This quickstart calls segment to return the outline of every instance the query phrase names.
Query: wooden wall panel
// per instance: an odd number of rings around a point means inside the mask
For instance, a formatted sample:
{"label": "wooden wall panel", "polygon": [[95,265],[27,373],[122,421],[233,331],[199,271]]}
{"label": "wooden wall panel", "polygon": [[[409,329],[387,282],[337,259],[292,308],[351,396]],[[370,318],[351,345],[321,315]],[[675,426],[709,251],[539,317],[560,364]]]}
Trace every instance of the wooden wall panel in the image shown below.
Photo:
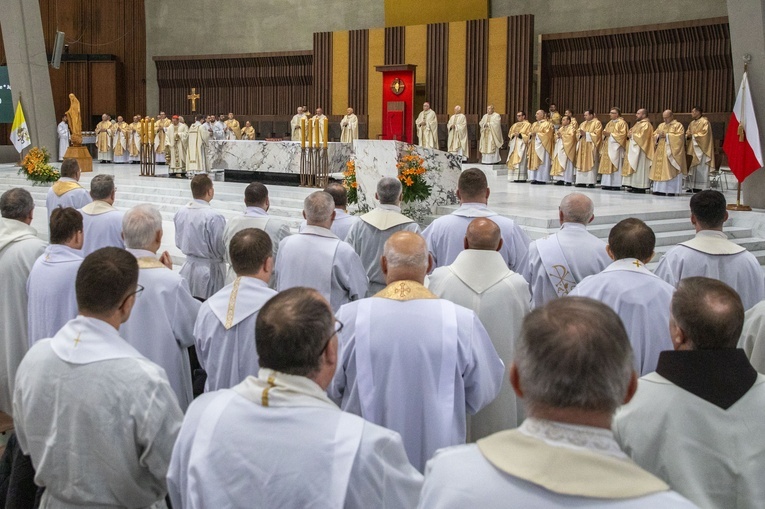
{"label": "wooden wall panel", "polygon": [[487,101],[488,52],[489,23],[488,19],[467,21],[466,66],[466,95],[465,114],[482,114],[486,111]]}
{"label": "wooden wall panel", "polygon": [[534,40],[534,15],[522,15],[509,17],[507,31],[508,43],[507,47],[506,112],[512,120],[516,111],[522,110],[529,114],[533,92],[533,66]]}
{"label": "wooden wall panel", "polygon": [[[313,111],[317,107],[323,107],[324,111],[328,112],[332,112],[332,78],[333,32],[322,32],[313,34],[313,100],[309,107]],[[348,65],[344,62],[337,65]]]}
{"label": "wooden wall panel", "polygon": [[349,45],[349,60],[348,64],[349,68],[348,79],[348,98],[349,106],[352,107],[357,115],[368,115],[368,79],[369,57],[369,30],[364,30],[354,30],[350,31]]}
{"label": "wooden wall panel", "polygon": [[571,108],[577,113],[592,107],[599,116],[605,117],[608,110],[613,106],[621,107],[623,112],[631,113],[645,106],[655,119],[665,108],[678,112],[689,112],[694,105],[711,114],[731,111],[735,95],[729,28],[726,17],[714,19],[619,29],[563,34],[542,35],[541,66],[542,107],[546,107],[548,101],[556,102],[559,109]]}
{"label": "wooden wall panel", "polygon": [[405,64],[405,29],[402,25],[395,27],[388,27],[384,29],[384,42],[385,46],[384,53],[384,65],[400,65]]}
{"label": "wooden wall panel", "polygon": [[449,23],[427,24],[427,42],[426,51],[427,57],[426,96],[432,108],[436,111],[441,113],[449,111],[454,107],[447,104],[447,87],[449,48]]}

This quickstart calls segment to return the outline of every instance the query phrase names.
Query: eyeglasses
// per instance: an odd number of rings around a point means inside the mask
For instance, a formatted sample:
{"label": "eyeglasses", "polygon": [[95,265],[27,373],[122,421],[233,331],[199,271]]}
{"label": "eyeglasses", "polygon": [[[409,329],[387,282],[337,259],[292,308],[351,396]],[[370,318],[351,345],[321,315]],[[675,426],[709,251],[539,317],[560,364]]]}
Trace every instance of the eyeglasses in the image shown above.
{"label": "eyeglasses", "polygon": [[128,294],[122,302],[120,306],[121,308],[129,298],[134,295],[137,297],[144,289],[144,286],[137,284],[136,289],[136,290]]}
{"label": "eyeglasses", "polygon": [[323,347],[319,353],[320,358],[324,353],[332,338],[338,335],[344,328],[344,324],[339,320],[335,319],[335,326],[334,331],[325,342]]}

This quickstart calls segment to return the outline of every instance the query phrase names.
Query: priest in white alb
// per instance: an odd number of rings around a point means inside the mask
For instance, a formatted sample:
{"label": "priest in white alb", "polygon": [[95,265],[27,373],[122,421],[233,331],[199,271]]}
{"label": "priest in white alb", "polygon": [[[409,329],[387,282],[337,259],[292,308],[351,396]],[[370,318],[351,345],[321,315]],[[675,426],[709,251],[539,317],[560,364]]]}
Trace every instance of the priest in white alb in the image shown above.
{"label": "priest in white alb", "polygon": [[463,162],[468,160],[469,156],[469,145],[467,127],[467,121],[465,115],[461,113],[461,106],[455,106],[454,113],[449,119],[447,125],[448,134],[447,145],[447,151],[451,153],[456,154],[460,157]]}
{"label": "priest in white alb", "polygon": [[116,164],[121,164],[129,162],[129,155],[128,146],[129,142],[128,138],[129,132],[129,125],[124,120],[122,116],[118,116],[116,123],[113,123],[111,130],[113,153],[113,162]]}
{"label": "priest in white alb", "polygon": [[132,122],[129,126],[128,144],[129,160],[131,164],[140,163],[140,151],[142,142],[141,140],[142,132],[141,118],[139,115],[135,115]]}
{"label": "priest in white alb", "polygon": [[[323,145],[325,141],[325,129],[328,135],[328,125],[329,119],[323,112],[323,108],[317,108],[315,114],[309,121],[311,122],[313,135],[320,145]],[[328,138],[326,141],[329,142]]]}
{"label": "priest in white alb", "polygon": [[552,122],[547,119],[544,110],[538,110],[536,113],[536,120],[531,126],[529,135],[530,139],[528,149],[528,177],[532,184],[545,185],[549,180],[551,165],[551,159],[554,140],[554,128]]}
{"label": "priest in white alb", "polygon": [[207,149],[207,144],[210,139],[210,135],[209,131],[204,124],[204,115],[197,115],[195,123],[189,128],[186,161],[186,171],[193,176],[195,173],[205,173],[207,170],[207,163],[206,159]]}
{"label": "priest in white alb", "polygon": [[[244,214],[233,218],[227,221],[223,234],[223,240],[225,248],[225,259],[227,264],[231,265],[228,251],[231,240],[237,232],[246,228],[256,228],[264,231],[270,236],[273,252],[273,258],[276,259],[281,240],[290,235],[290,226],[285,220],[274,217],[268,215],[270,204],[267,186],[259,182],[253,182],[244,189],[244,202],[246,209]],[[229,266],[225,280],[229,283],[233,281],[235,277],[233,267]]]}
{"label": "priest in white alb", "polygon": [[57,134],[59,142],[58,145],[58,161],[62,161],[65,155],[70,143],[70,132],[68,124],[68,119],[65,114],[57,127]]}
{"label": "priest in white alb", "polygon": [[53,210],[58,207],[71,207],[79,209],[91,202],[92,199],[87,190],[79,184],[81,173],[77,159],[67,159],[61,165],[60,170],[60,177],[49,189],[46,196],[46,205],[48,220]]}
{"label": "priest in white alb", "polygon": [[27,282],[28,314],[28,339],[30,348],[37,340],[51,337],[70,320],[77,316],[77,302],[75,292],[75,279],[83,258],[81,250],[83,243],[83,216],[75,209],[69,207],[55,209],[51,215],[49,243],[44,252],[36,261],[29,275]]}
{"label": "priest in white alb", "polygon": [[162,239],[162,217],[158,209],[152,205],[142,204],[131,209],[124,215],[123,232],[127,249],[138,260],[140,293],[137,299],[130,319],[120,327],[120,335],[143,355],[163,368],[181,408],[184,412],[193,398],[191,371],[188,348],[194,345],[193,329],[201,303],[192,296],[184,279],[172,269],[172,263],[167,250],[157,257]]}
{"label": "priest in white alb", "polygon": [[692,158],[688,170],[688,187],[693,193],[709,188],[709,173],[716,171],[713,134],[710,122],[703,114],[699,107],[694,107],[691,111],[692,120],[689,124],[686,133],[687,154]]}
{"label": "priest in white alb", "polygon": [[690,200],[691,222],[697,232],[695,237],[668,250],[660,260],[655,272],[660,277],[675,287],[685,277],[700,276],[721,280],[738,292],[744,304],[745,311],[750,309],[765,298],[765,281],[761,267],[756,257],[743,247],[729,240],[723,230],[724,223],[728,220],[725,197],[721,192],[714,190],[705,190],[693,195]]}
{"label": "priest in white alb", "polygon": [[227,132],[229,140],[236,140],[241,139],[241,129],[239,121],[235,119],[233,112],[229,112],[227,118],[224,123],[225,123],[228,130]]}
{"label": "priest in white alb", "polygon": [[349,244],[339,239],[330,229],[335,214],[333,197],[324,191],[317,191],[305,198],[303,214],[308,224],[296,235],[290,236],[282,240],[276,260],[274,279],[276,291],[280,291],[298,286],[310,287],[318,290],[336,311],[342,305],[365,297],[368,290],[368,279],[360,258]]}
{"label": "priest in white alb", "polygon": [[83,220],[84,241],[82,248],[83,257],[101,248],[110,246],[124,248],[124,242],[122,236],[122,221],[124,213],[114,207],[116,189],[113,176],[108,174],[99,174],[92,178],[90,184],[90,195],[93,201],[80,209]]}
{"label": "priest in white alb", "polygon": [[397,178],[389,177],[384,177],[377,182],[375,199],[380,203],[375,209],[361,216],[359,221],[352,225],[345,239],[347,243],[351,245],[360,258],[365,269],[369,280],[369,296],[374,294],[386,287],[386,279],[380,266],[380,259],[382,255],[385,242],[395,233],[401,231],[409,231],[420,233],[420,226],[410,218],[401,213],[400,205],[402,197],[402,184]]}
{"label": "priest in white alb", "polygon": [[183,417],[162,368],[146,359],[118,335],[119,326],[130,316],[139,292],[137,262],[129,253],[117,248],[106,248],[84,259],[76,281],[79,316],[69,322],[51,338],[40,341],[32,347],[19,367],[13,404],[15,430],[21,450],[30,456],[35,471],[34,483],[45,489],[39,506],[50,508],[110,507],[165,508],[166,474],[172,451]]}
{"label": "priest in white alb", "polygon": [[527,278],[531,285],[533,307],[539,307],[554,299],[568,295],[584,278],[602,272],[612,261],[607,253],[605,242],[587,231],[587,227],[594,219],[594,204],[590,198],[580,193],[571,193],[563,198],[559,206],[559,214],[560,230],[554,234],[531,242],[529,249],[529,260]]}
{"label": "priest in white alb", "polygon": [[597,181],[600,149],[602,141],[602,123],[597,118],[592,110],[584,110],[584,121],[579,127],[576,160],[576,187],[582,187],[586,186],[594,187]]}
{"label": "priest in white alb", "polygon": [[679,194],[682,190],[683,180],[687,174],[685,139],[685,130],[682,124],[676,120],[671,110],[665,110],[662,115],[664,121],[658,125],[654,132],[655,150],[650,175],[653,182],[652,191],[654,195],[666,195],[670,196]]}
{"label": "priest in white alb", "polygon": [[179,122],[179,117],[175,114],[171,121],[171,125],[167,127],[166,138],[166,146],[170,156],[169,167],[169,173],[186,173],[186,155],[188,143],[188,126]]}
{"label": "priest in white alb", "polygon": [[359,137],[358,130],[358,117],[354,114],[354,110],[352,108],[348,108],[345,116],[341,120],[340,124],[341,130],[341,135],[340,142],[350,144]]}
{"label": "priest in white alb", "polygon": [[656,371],[641,378],[634,398],[616,414],[613,427],[617,441],[628,455],[639,465],[664,481],[701,508],[718,508],[759,509],[765,499],[765,485],[762,481],[762,473],[765,468],[765,443],[761,438],[765,433],[765,376],[758,374],[742,350],[736,348],[744,319],[744,311],[740,298],[732,288],[718,280],[693,276],[680,282],[671,304],[671,334],[673,349],[661,353]]}
{"label": "priest in white alb", "polygon": [[652,260],[656,240],[653,232],[641,219],[629,218],[618,222],[610,231],[607,248],[609,256],[615,261],[602,272],[585,278],[569,295],[587,297],[601,301],[617,312],[623,321],[633,348],[635,369],[641,376],[655,371],[660,353],[671,348],[669,328],[670,301],[674,292],[674,288],[647,269],[646,264]]}
{"label": "priest in white alb", "polygon": [[291,131],[291,141],[301,141],[302,133],[302,119],[307,119],[303,107],[298,107],[297,112],[292,118],[290,123]]}
{"label": "priest in white alb", "polygon": [[461,173],[458,181],[457,196],[461,206],[450,214],[437,218],[422,232],[434,261],[434,266],[439,267],[452,264],[464,247],[464,238],[469,224],[474,218],[481,217],[489,218],[499,226],[502,232],[503,244],[499,252],[510,269],[521,274],[525,274],[528,261],[528,248],[530,240],[524,231],[512,220],[489,209],[487,205],[490,193],[486,176],[479,168],[469,168]]}
{"label": "priest in white alb", "polygon": [[570,186],[574,184],[576,170],[575,169],[577,138],[577,131],[571,122],[571,117],[565,114],[561,120],[561,125],[555,130],[555,144],[553,150],[552,159],[551,176],[555,181],[555,185],[563,185]]}
{"label": "priest in white alb", "polygon": [[[499,356],[507,367],[512,363],[515,342],[519,335],[523,318],[530,310],[530,297],[529,286],[523,276],[510,270],[498,251],[502,243],[501,232],[498,226],[488,218],[476,218],[469,224],[465,237],[465,249],[451,265],[435,269],[429,276],[428,289],[439,297],[474,311],[486,329]],[[502,430],[517,427],[523,419],[524,413],[522,405],[515,395],[508,382],[508,377],[504,377],[502,390],[495,400],[469,419],[468,430],[468,441],[472,442]]]}
{"label": "priest in white alb", "polygon": [[211,116],[212,134],[212,138],[216,141],[222,141],[227,139],[228,128],[225,123],[226,116],[221,114],[217,117],[214,115]]}
{"label": "priest in white alb", "polygon": [[[481,155],[481,164],[495,164],[501,162],[500,154],[500,150],[504,143],[502,136],[501,125],[501,116],[495,112],[493,105],[487,105],[487,112],[482,118],[479,124],[480,131],[479,144],[478,148]],[[467,133],[465,133],[465,139],[467,142]]]}
{"label": "priest in white alb", "polygon": [[[556,300],[528,315],[524,321],[510,373],[511,385],[527,407],[528,417],[518,429],[500,432],[471,444],[441,450],[428,464],[418,509],[455,509],[470,508],[493,509],[517,508],[690,509],[697,507],[669,488],[668,484],[636,465],[620,448],[611,430],[612,418],[617,408],[632,398],[636,385],[629,342],[619,317],[606,306],[589,299],[568,298]],[[649,415],[647,419],[660,424],[664,422]]]}
{"label": "priest in white alb", "polygon": [[209,205],[214,195],[214,186],[208,175],[200,174],[193,177],[190,184],[193,200],[177,211],[174,217],[176,245],[187,258],[180,271],[180,275],[187,281],[193,296],[205,300],[225,285],[225,248],[223,237],[226,221],[224,216]]}
{"label": "priest in white alb", "polygon": [[610,119],[603,131],[603,141],[601,147],[600,161],[598,171],[601,176],[601,189],[615,191],[620,191],[622,184],[622,171],[624,162],[625,152],[629,139],[627,138],[629,127],[621,116],[621,109],[614,107],[609,111]]}
{"label": "priest in white alb", "polygon": [[345,305],[337,312],[337,319],[345,325],[340,333],[340,355],[337,370],[327,394],[343,409],[401,434],[409,460],[421,472],[437,449],[466,442],[466,414],[475,414],[495,399],[500,392],[505,370],[486,330],[473,311],[438,297],[423,286],[424,278],[432,266],[424,239],[414,232],[397,232],[386,242],[381,264],[388,286],[382,291],[367,299]]}
{"label": "priest in white alb", "polygon": [[113,157],[111,129],[112,125],[109,115],[103,114],[100,121],[97,125],[95,130],[96,140],[96,146],[98,154],[99,163],[107,163],[112,161]]}
{"label": "priest in white alb", "polygon": [[650,186],[650,177],[651,167],[655,152],[654,129],[648,117],[647,110],[642,108],[636,111],[636,122],[629,130],[627,135],[629,140],[623,164],[622,177],[622,184],[632,193],[645,194]]}
{"label": "priest in white alb", "polygon": [[745,312],[745,319],[742,332],[738,343],[738,347],[744,350],[754,368],[760,373],[765,374],[765,299]]}
{"label": "priest in white alb", "polygon": [[161,165],[166,164],[166,157],[165,153],[166,145],[166,132],[171,123],[171,119],[167,118],[165,112],[160,111],[158,117],[154,123],[154,128],[155,136],[153,143],[155,154],[155,162]]}
{"label": "priest in white alb", "polygon": [[430,107],[430,103],[423,103],[423,109],[419,114],[415,122],[415,125],[419,142],[419,146],[437,150],[439,149],[438,136],[438,123],[436,113]]}
{"label": "priest in white alb", "polygon": [[248,376],[257,376],[259,367],[255,333],[255,323],[259,309],[278,292],[268,287],[274,267],[271,238],[261,229],[248,228],[238,231],[233,237],[229,246],[230,259],[236,278],[202,304],[194,328],[196,352],[200,363],[207,375],[205,392],[229,388],[241,382]]}
{"label": "priest in white alb", "polygon": [[35,262],[44,251],[46,243],[37,236],[37,231],[30,226],[33,218],[34,201],[30,193],[22,188],[13,188],[0,195],[0,279],[2,283],[0,287],[0,412],[11,414],[12,392],[17,368],[28,348],[27,292],[26,287],[29,274]]}
{"label": "priest in white alb", "polygon": [[331,230],[336,235],[342,240],[346,239],[349,231],[360,219],[358,215],[352,215],[347,212],[348,200],[347,191],[341,182],[331,182],[323,189],[333,197],[335,205],[335,218],[332,225]]}
{"label": "priest in white alb", "polygon": [[521,111],[516,113],[516,121],[510,128],[508,135],[508,157],[507,161],[508,171],[508,180],[516,182],[526,182],[528,177],[528,153],[531,128],[531,124],[526,118],[525,112]]}
{"label": "priest in white alb", "polygon": [[201,395],[189,408],[174,451],[168,474],[168,491],[174,507],[193,508],[256,507],[285,509],[328,508],[362,509],[371,508],[412,508],[416,505],[423,477],[408,461],[399,435],[339,409],[327,396],[326,390],[338,365],[337,330],[343,326],[335,320],[327,302],[314,289],[294,288],[277,295],[261,309],[254,326],[261,368],[256,376],[249,376],[234,388]]}

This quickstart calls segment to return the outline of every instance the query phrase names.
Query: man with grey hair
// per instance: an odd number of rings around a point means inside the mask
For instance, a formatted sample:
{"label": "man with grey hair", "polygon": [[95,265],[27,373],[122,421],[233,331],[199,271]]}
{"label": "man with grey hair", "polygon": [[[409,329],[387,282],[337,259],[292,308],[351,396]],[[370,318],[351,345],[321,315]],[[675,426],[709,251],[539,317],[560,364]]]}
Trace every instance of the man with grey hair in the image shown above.
{"label": "man with grey hair", "polygon": [[342,306],[336,316],[345,326],[340,333],[341,357],[328,394],[343,409],[401,434],[409,460],[420,472],[438,448],[465,443],[466,437],[466,413],[474,414],[495,399],[501,389],[504,367],[485,328],[473,311],[437,297],[423,286],[425,276],[432,266],[424,239],[415,232],[396,232],[385,244],[381,265],[388,286],[373,297]]}
{"label": "man with grey hair", "polygon": [[533,305],[539,307],[556,298],[565,296],[577,286],[585,277],[599,273],[612,262],[606,251],[606,243],[586,230],[587,225],[594,220],[594,205],[590,198],[580,193],[570,193],[563,198],[559,207],[560,230],[553,235],[533,241],[529,247],[529,263],[525,271],[531,286]]}
{"label": "man with grey hair", "polygon": [[386,287],[386,278],[381,269],[380,262],[385,242],[394,234],[401,231],[421,232],[419,225],[411,219],[401,213],[402,185],[398,178],[384,177],[377,183],[377,191],[375,197],[379,202],[378,206],[370,212],[361,216],[359,220],[351,227],[345,240],[349,243],[360,257],[369,279],[369,294],[373,295]]}
{"label": "man with grey hair", "polygon": [[201,304],[191,294],[185,279],[172,269],[172,262],[166,250],[158,259],[157,253],[161,245],[163,235],[161,214],[155,206],[148,204],[141,204],[127,211],[124,217],[122,229],[127,250],[137,258],[139,267],[139,284],[143,289],[141,296],[136,301],[130,317],[120,328],[121,336],[144,356],[164,368],[171,386],[176,394],[181,409],[185,411],[193,397],[191,371],[188,348],[194,345],[193,327]]}
{"label": "man with grey hair", "polygon": [[113,176],[108,174],[100,174],[93,177],[90,183],[90,195],[93,201],[80,209],[83,219],[84,243],[82,249],[83,257],[103,247],[115,247],[124,248],[124,242],[122,238],[122,220],[125,213],[114,208],[116,189]]}
{"label": "man with grey hair", "polygon": [[368,279],[360,258],[349,245],[342,241],[330,230],[335,214],[334,200],[328,192],[317,191],[305,198],[303,215],[307,225],[296,235],[283,238],[276,260],[273,278],[277,292],[299,286],[314,288],[328,300],[333,310],[339,309],[342,305],[365,297],[368,289]]}
{"label": "man with grey hair", "polygon": [[30,226],[33,218],[34,200],[27,190],[20,188],[13,188],[0,195],[0,277],[0,356],[0,412],[12,414],[12,396],[17,367],[28,349],[28,330],[27,312],[28,306],[26,286],[28,277],[35,262],[45,249],[46,243],[37,237],[37,231]]}
{"label": "man with grey hair", "polygon": [[630,401],[637,387],[629,340],[618,315],[606,306],[590,299],[570,297],[553,301],[529,314],[524,321],[510,373],[510,381],[517,395],[524,400],[528,416],[519,429],[500,432],[472,444],[442,450],[429,462],[419,507],[500,509],[508,506],[510,500],[517,507],[596,507],[605,509],[674,508],[691,509],[695,506],[676,493],[664,482],[633,463],[619,447],[611,430],[612,416],[620,405]]}
{"label": "man with grey hair", "polygon": [[92,199],[87,190],[82,187],[79,183],[81,172],[77,160],[73,159],[67,159],[62,164],[60,170],[60,178],[51,187],[47,193],[46,202],[48,221],[53,210],[59,206],[64,208],[69,207],[79,209],[91,202]]}

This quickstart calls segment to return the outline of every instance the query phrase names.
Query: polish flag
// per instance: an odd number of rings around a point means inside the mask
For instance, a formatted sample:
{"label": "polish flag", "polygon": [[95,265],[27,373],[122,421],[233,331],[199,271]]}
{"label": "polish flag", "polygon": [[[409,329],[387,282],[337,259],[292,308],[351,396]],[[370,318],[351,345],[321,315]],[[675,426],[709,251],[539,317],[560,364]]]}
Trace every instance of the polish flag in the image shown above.
{"label": "polish flag", "polygon": [[723,144],[723,149],[727,156],[730,169],[739,182],[743,182],[751,174],[764,166],[759,133],[746,71],[745,71],[730,119]]}

